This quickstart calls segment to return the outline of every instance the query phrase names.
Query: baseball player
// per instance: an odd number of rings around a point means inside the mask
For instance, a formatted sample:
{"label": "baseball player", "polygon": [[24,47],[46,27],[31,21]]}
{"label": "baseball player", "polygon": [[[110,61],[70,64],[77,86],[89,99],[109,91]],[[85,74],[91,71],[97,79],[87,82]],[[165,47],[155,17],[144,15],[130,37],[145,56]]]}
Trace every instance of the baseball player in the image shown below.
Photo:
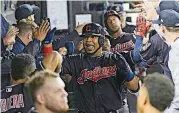
{"label": "baseball player", "polygon": [[65,85],[63,81],[59,76],[59,74],[52,72],[48,70],[42,70],[44,71],[37,72],[30,78],[28,82],[27,82],[29,87],[32,98],[34,102],[34,107],[28,112],[24,112],[27,113],[63,113],[67,111],[69,107],[67,98],[68,94],[65,90]]}
{"label": "baseball player", "polygon": [[72,80],[76,104],[77,110],[78,108],[78,113],[123,113],[121,95],[120,88],[124,81],[129,89],[135,91],[139,89],[138,84],[139,78],[134,75],[129,66],[123,57],[123,56],[118,53],[102,52],[102,47],[104,43],[104,36],[102,32],[103,27],[98,24],[94,23],[90,23],[85,25],[82,32],[82,36],[84,37],[83,42],[85,52],[77,55],[67,56],[64,60],[62,66],[62,74],[66,75],[69,79],[69,81]]}
{"label": "baseball player", "polygon": [[[125,52],[129,54],[130,54],[129,51],[133,50],[133,49],[135,45],[135,41],[134,34],[130,33],[128,33],[122,32],[121,26],[121,22],[119,14],[115,11],[111,10],[109,11],[107,11],[104,15],[104,20],[105,26],[107,29],[107,30],[111,36],[113,38],[109,38],[109,39],[111,46],[111,52]],[[134,66],[132,66],[132,63],[128,62],[130,65],[132,69],[133,70],[134,70]],[[125,57],[127,61],[129,61],[127,57],[131,55],[127,55],[126,58],[124,54],[124,58]]]}
{"label": "baseball player", "polygon": [[[58,59],[58,53],[54,51],[53,52],[50,44],[54,34],[55,30],[56,29],[50,30],[49,29],[49,25],[48,25],[47,21],[43,21],[39,28],[34,32],[33,30],[34,26],[33,21],[29,21],[23,22],[22,21],[18,23],[17,26],[19,29],[19,33],[16,37],[16,42],[14,45],[12,52],[16,54],[23,53],[27,53],[33,55],[36,59],[37,69],[41,70],[44,69],[48,68],[49,69],[52,71],[56,71],[55,70],[51,70],[59,64],[56,60]],[[38,57],[40,56],[39,53],[41,49],[40,45],[40,41],[44,41],[43,57]],[[30,46],[33,47],[28,49],[30,51],[23,51]],[[37,38],[33,38],[33,36],[35,37]],[[50,64],[53,63],[53,65]],[[48,33],[48,29],[49,31]]]}
{"label": "baseball player", "polygon": [[[137,63],[139,60],[139,59],[143,61],[142,65],[147,68],[151,67],[153,63],[158,62],[161,66],[163,70],[162,74],[163,73],[166,77],[167,76],[171,81],[172,79],[171,73],[168,67],[168,60],[169,56],[168,52],[170,49],[165,41],[167,39],[163,39],[163,34],[160,30],[160,27],[158,27],[155,25],[153,25],[153,27],[157,32],[159,34],[156,34],[149,38],[149,41],[141,48],[142,47],[135,47],[134,50],[135,51],[135,48],[138,48],[138,52],[135,52],[134,51],[135,56],[134,59]],[[159,9],[158,7],[156,10],[159,15],[160,11],[171,9],[175,10],[179,12],[179,2],[173,1],[161,1],[159,5]],[[136,46],[142,46],[143,37],[137,36],[136,37],[136,43],[138,43],[138,45]],[[152,15],[147,13],[149,12],[146,11],[148,16],[149,15]],[[150,10],[151,9],[144,9],[146,10]],[[136,57],[137,55],[138,53],[138,57]],[[146,37],[145,35],[144,37]]]}
{"label": "baseball player", "polygon": [[26,54],[17,54],[12,61],[11,67],[12,67],[11,73],[11,77],[13,85],[9,86],[6,86],[6,88],[2,90],[1,91],[1,112],[4,113],[27,113],[28,109],[29,111],[33,105],[33,103],[31,99],[30,93],[27,87],[25,87],[25,83],[28,78],[30,75],[30,74],[34,72],[36,68],[35,60],[32,55]]}
{"label": "baseball player", "polygon": [[[115,11],[113,10],[108,10],[104,15],[104,20],[105,26],[107,29],[107,30],[111,36],[109,39],[111,46],[111,52],[116,52],[116,51],[121,53],[129,64],[133,72],[135,72],[135,66],[131,61],[130,59],[132,59],[132,50],[134,49],[135,43],[135,39],[134,34],[130,33],[126,33],[122,31],[122,23],[120,15]],[[134,97],[133,98],[131,94],[131,96],[132,102],[128,103],[128,107],[135,107],[128,110],[130,110],[134,109],[133,111],[137,112],[136,107],[136,100],[137,100],[136,96]],[[126,97],[125,95],[127,94],[126,88],[124,88],[124,96],[123,94],[124,102]],[[127,108],[126,104],[125,105]],[[128,95],[130,95],[129,93]],[[135,103],[132,103],[133,102]],[[130,104],[132,105],[129,105]]]}
{"label": "baseball player", "polygon": [[154,74],[150,74],[145,78],[144,79],[144,83],[141,87],[139,91],[138,99],[137,103],[138,113],[161,113],[169,106],[173,99],[174,95],[174,86],[171,81],[171,80],[167,78],[168,77],[162,75],[158,73],[152,73]]}
{"label": "baseball player", "polygon": [[169,9],[168,10],[164,10],[160,12],[158,20],[153,21],[154,24],[161,24],[161,27],[164,38],[171,47],[171,50],[169,52],[169,57],[168,64],[169,68],[171,71],[172,78],[175,88],[175,95],[173,100],[170,106],[166,109],[165,113],[178,113],[179,111],[179,89],[178,85],[179,85],[178,79],[179,81],[178,70],[179,70],[178,67],[179,62],[178,57],[179,59],[178,53],[179,49],[178,47],[179,27],[179,12],[174,11],[176,10]]}
{"label": "baseball player", "polygon": [[[34,15],[40,10],[39,7],[35,6],[32,6],[28,4],[23,4],[18,7],[17,8],[15,12],[15,17],[17,21],[17,23],[23,21],[35,21]],[[69,43],[67,42],[74,40],[72,41],[76,40],[74,41],[78,40],[79,36],[79,33],[81,33],[82,29],[85,24],[80,24],[82,25],[78,25],[72,32],[66,33],[62,36],[57,38],[58,39],[51,40],[52,42],[51,41],[53,49],[54,50],[58,51],[59,49],[60,48],[65,47],[65,43]],[[35,45],[39,44],[36,42],[40,42],[39,40],[33,43],[37,44]],[[50,19],[48,20],[49,22],[50,24]],[[47,22],[44,23],[47,24]],[[48,40],[47,41],[48,43]],[[33,49],[33,46],[32,47]]]}
{"label": "baseball player", "polygon": [[23,4],[18,7],[17,8],[15,11],[15,18],[17,21],[17,23],[23,20],[34,21],[35,21],[35,14],[41,9],[37,6],[32,6],[28,4]]}
{"label": "baseball player", "polygon": [[15,42],[15,37],[18,33],[18,29],[16,27],[10,26],[8,22],[7,22],[3,16],[2,14],[0,18],[1,22],[1,59],[0,57],[1,63],[1,88],[6,88],[4,87],[10,84],[10,76],[8,76],[9,72],[10,72],[10,68],[11,62],[9,59],[10,59],[14,56],[10,50],[12,50],[13,45]]}
{"label": "baseball player", "polygon": [[[140,63],[143,67],[148,68],[149,68],[156,62],[158,62],[161,66],[163,70],[163,72],[162,73],[170,78],[171,76],[170,70],[168,68],[167,63],[166,65],[168,58],[168,54],[169,48],[168,46],[162,39],[159,35],[160,34],[156,34],[149,38],[149,39],[143,46],[143,38],[147,36],[145,35],[148,34],[146,28],[147,28],[146,23],[146,21],[143,17],[141,20],[141,26],[143,23],[143,28],[144,28],[142,32],[144,33],[136,35],[136,43],[134,49],[133,56],[135,62],[142,62]],[[138,20],[140,21],[138,17],[137,22]]]}

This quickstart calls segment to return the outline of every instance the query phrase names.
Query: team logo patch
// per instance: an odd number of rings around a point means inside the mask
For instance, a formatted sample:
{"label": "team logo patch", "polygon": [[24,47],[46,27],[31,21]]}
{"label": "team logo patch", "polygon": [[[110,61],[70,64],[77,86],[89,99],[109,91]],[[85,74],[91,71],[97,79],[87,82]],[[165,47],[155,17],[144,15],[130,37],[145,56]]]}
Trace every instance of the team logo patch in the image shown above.
{"label": "team logo patch", "polygon": [[87,33],[88,32],[91,31],[91,26],[89,25],[85,27],[87,28],[85,29]]}
{"label": "team logo patch", "polygon": [[101,68],[99,65],[99,67],[95,67],[93,70],[89,70],[85,69],[81,71],[81,77],[78,78],[77,81],[79,84],[83,84],[87,81],[90,80],[94,82],[98,82],[96,81],[100,80],[104,78],[107,78],[112,76],[116,76],[116,73],[117,69],[115,64],[114,66],[104,67]]}
{"label": "team logo patch", "polygon": [[7,87],[6,90],[6,92],[12,92],[12,88],[11,87]]}

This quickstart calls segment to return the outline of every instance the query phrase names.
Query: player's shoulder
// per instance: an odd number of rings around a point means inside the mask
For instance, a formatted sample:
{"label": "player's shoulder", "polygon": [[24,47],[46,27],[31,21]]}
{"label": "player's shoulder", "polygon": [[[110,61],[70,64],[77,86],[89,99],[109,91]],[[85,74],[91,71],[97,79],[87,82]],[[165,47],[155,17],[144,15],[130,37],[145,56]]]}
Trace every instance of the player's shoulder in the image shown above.
{"label": "player's shoulder", "polygon": [[102,57],[109,57],[113,55],[113,53],[111,52],[103,51],[102,53]]}
{"label": "player's shoulder", "polygon": [[81,54],[74,54],[66,56],[64,57],[74,59],[76,58],[80,58],[83,57],[83,53],[79,53]]}
{"label": "player's shoulder", "polygon": [[33,106],[28,112],[29,113],[38,113]]}
{"label": "player's shoulder", "polygon": [[7,88],[20,89],[25,87],[25,83],[20,83],[22,84],[18,84],[7,86],[5,87]]}
{"label": "player's shoulder", "polygon": [[134,33],[129,33],[123,32],[121,35],[121,37],[125,38],[123,39],[127,39],[134,40],[135,38],[135,37]]}
{"label": "player's shoulder", "polygon": [[133,33],[128,33],[124,32],[120,35],[127,37],[135,37],[133,35],[135,34]]}
{"label": "player's shoulder", "polygon": [[2,92],[6,92],[6,89],[11,88],[15,88],[19,86],[20,85],[9,85],[11,86],[6,86],[5,88],[0,91]]}
{"label": "player's shoulder", "polygon": [[115,51],[116,52],[103,52],[104,55],[103,56],[113,59],[118,60],[119,59],[123,59],[123,57],[119,52]]}
{"label": "player's shoulder", "polygon": [[123,58],[123,55],[120,53],[116,51],[115,53],[114,51],[114,56],[116,56],[120,58]]}
{"label": "player's shoulder", "polygon": [[64,60],[67,60],[71,62],[76,61],[78,61],[84,58],[85,54],[84,56],[84,53],[80,53],[82,54],[74,54],[66,56],[63,57]]}
{"label": "player's shoulder", "polygon": [[126,26],[127,25],[131,27],[136,27],[136,25],[135,24],[130,22],[126,22]]}
{"label": "player's shoulder", "polygon": [[160,38],[159,34],[156,34],[154,35],[150,38],[150,41],[153,43],[165,43],[161,37]]}
{"label": "player's shoulder", "polygon": [[151,37],[152,40],[157,39],[158,40],[162,40],[158,33],[157,33]]}
{"label": "player's shoulder", "polygon": [[22,93],[25,87],[24,88],[25,84],[23,82],[22,84],[14,85],[6,86],[3,90],[2,88],[1,93],[2,97],[5,96],[14,94],[18,93]]}

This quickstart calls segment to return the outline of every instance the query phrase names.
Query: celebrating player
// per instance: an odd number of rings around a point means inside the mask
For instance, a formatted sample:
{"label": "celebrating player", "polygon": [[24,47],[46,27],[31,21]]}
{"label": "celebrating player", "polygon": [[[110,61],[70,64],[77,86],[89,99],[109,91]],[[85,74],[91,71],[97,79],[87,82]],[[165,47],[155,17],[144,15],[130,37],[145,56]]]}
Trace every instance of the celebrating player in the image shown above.
{"label": "celebrating player", "polygon": [[102,47],[104,43],[104,39],[103,28],[98,24],[94,23],[90,23],[85,25],[82,32],[82,36],[84,37],[83,42],[85,53],[80,54],[66,57],[62,65],[62,72],[70,79],[71,78],[73,85],[73,89],[77,108],[79,113],[92,113],[96,112],[103,113],[116,112],[123,113],[123,109],[121,108],[122,102],[120,92],[121,85],[125,82],[126,86],[131,90],[135,91],[139,89],[138,84],[139,78],[134,75],[129,66],[121,54],[117,53],[106,52],[102,52]]}

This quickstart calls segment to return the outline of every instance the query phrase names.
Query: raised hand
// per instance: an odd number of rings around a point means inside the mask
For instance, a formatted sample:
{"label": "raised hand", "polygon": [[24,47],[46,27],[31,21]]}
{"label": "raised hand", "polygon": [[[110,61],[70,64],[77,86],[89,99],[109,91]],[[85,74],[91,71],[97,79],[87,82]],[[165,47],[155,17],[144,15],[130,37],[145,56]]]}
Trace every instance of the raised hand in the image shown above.
{"label": "raised hand", "polygon": [[1,37],[3,38],[4,45],[13,45],[15,42],[15,36],[19,33],[19,29],[13,26],[10,26],[7,33],[5,37]]}
{"label": "raised hand", "polygon": [[136,35],[144,37],[147,31],[146,23],[146,19],[144,17],[140,16],[138,16],[136,20]]}
{"label": "raised hand", "polygon": [[74,29],[79,33],[83,33],[82,32],[83,27],[88,23],[84,23],[79,25]]}
{"label": "raised hand", "polygon": [[40,28],[36,28],[38,29],[34,32],[34,38],[35,38],[41,41],[42,42],[45,38],[47,34],[50,29],[50,25],[48,21],[49,20],[43,20],[39,27]]}

